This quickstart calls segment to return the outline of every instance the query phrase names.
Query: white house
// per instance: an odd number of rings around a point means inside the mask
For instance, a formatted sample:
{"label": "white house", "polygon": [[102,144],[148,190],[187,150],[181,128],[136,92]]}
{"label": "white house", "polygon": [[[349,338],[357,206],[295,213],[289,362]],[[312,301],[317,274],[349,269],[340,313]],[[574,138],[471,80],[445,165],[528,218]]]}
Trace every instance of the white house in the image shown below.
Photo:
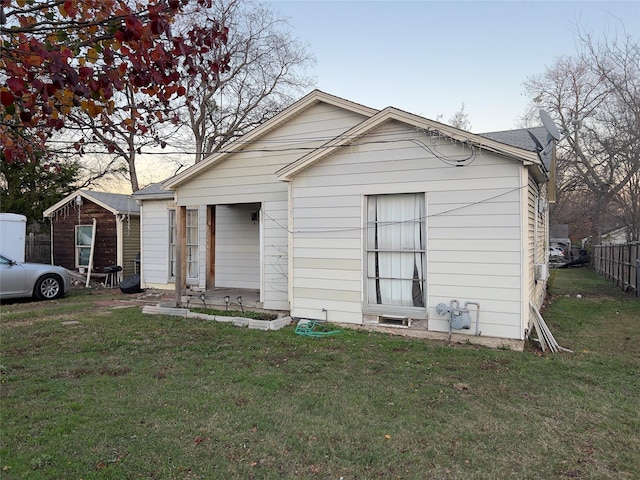
{"label": "white house", "polygon": [[544,299],[548,240],[547,201],[548,166],[536,153],[547,140],[540,128],[477,135],[396,109],[375,110],[316,90],[225,149],[163,183],[134,195],[141,202],[143,287],[176,288],[179,295],[189,286],[208,291],[221,287],[257,289],[263,309],[288,310],[293,317],[412,331],[439,332],[523,340],[530,323],[531,305],[539,307]]}

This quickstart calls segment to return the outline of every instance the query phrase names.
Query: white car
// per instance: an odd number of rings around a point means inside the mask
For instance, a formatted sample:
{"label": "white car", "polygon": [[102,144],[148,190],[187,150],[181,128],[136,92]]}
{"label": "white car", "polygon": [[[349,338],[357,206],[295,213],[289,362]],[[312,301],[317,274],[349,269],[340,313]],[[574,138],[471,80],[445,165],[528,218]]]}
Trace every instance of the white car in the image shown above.
{"label": "white car", "polygon": [[51,265],[34,263],[20,263],[3,254],[0,254],[0,295],[1,299],[32,297],[38,300],[49,300],[59,298],[68,293],[70,286],[70,276],[65,268]]}
{"label": "white car", "polygon": [[549,249],[549,255],[550,259],[564,259],[565,255],[564,252],[561,248],[557,247],[550,246]]}

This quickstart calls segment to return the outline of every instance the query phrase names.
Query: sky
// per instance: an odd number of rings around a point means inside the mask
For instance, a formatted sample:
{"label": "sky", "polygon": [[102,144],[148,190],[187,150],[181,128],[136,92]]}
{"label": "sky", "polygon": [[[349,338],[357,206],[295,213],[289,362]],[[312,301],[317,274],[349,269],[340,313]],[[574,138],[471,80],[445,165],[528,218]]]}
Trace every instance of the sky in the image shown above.
{"label": "sky", "polygon": [[318,62],[308,73],[315,78],[317,88],[331,94],[378,109],[391,106],[435,120],[447,121],[464,105],[473,132],[480,133],[518,128],[528,103],[522,83],[529,77],[541,74],[559,56],[576,54],[576,27],[598,36],[620,34],[623,30],[640,39],[640,1],[385,1],[273,0],[267,3],[282,17],[288,18],[293,36],[308,44],[308,50]]}
{"label": "sky", "polygon": [[[328,93],[377,109],[392,106],[431,119],[447,123],[463,105],[473,132],[480,133],[519,128],[528,103],[523,84],[528,77],[541,74],[561,55],[574,55],[577,51],[575,32],[578,26],[583,30],[598,36],[619,34],[624,30],[638,41],[640,37],[640,1],[458,1],[271,0],[263,1],[273,9],[277,17],[288,19],[292,35],[307,45],[308,52],[316,57],[316,65],[306,73],[316,80],[315,87]],[[162,169],[152,156],[139,161],[138,171],[140,183],[144,185],[162,180],[174,174],[175,165],[171,164]],[[107,190],[120,190],[121,186],[102,185]]]}

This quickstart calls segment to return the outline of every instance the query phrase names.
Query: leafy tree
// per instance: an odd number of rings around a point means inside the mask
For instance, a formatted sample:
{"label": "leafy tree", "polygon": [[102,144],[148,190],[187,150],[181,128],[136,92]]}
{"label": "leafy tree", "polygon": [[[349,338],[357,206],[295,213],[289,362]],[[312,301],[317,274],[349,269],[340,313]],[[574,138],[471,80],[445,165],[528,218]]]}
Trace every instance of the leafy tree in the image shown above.
{"label": "leafy tree", "polygon": [[[150,0],[144,3],[131,0],[104,0],[97,2],[19,0],[15,2],[0,0],[0,80],[0,140],[5,147],[4,162],[34,161],[47,152],[46,143],[53,133],[68,128],[70,120],[82,118],[85,126],[90,120],[105,134],[106,148],[109,153],[116,153],[116,144],[109,135],[117,128],[132,133],[147,133],[159,122],[167,120],[178,121],[171,109],[171,100],[185,94],[185,78],[210,78],[225,70],[227,58],[211,56],[210,51],[221,52],[220,47],[226,40],[228,29],[203,13],[197,22],[177,35],[170,28],[177,15],[189,4],[189,0]],[[86,149],[87,139],[82,136],[71,147],[81,153]],[[205,9],[211,5],[211,0],[196,0],[197,5]]]}
{"label": "leafy tree", "polygon": [[38,160],[26,163],[12,162],[5,161],[4,155],[0,153],[0,209],[5,212],[18,213],[26,216],[28,223],[43,223],[42,212],[81,186],[78,181],[79,166],[77,162]]}
{"label": "leafy tree", "polygon": [[590,198],[590,208],[581,209],[580,214],[589,216],[594,241],[599,242],[602,231],[608,225],[610,216],[618,216],[632,230],[631,239],[640,239],[638,211],[637,183],[640,170],[640,46],[637,39],[625,34],[621,39],[609,38],[599,41],[587,34],[578,34],[580,51],[575,56],[558,58],[542,75],[531,77],[525,83],[526,92],[532,100],[527,116],[531,118],[541,108],[547,110],[567,136],[567,142],[561,142],[558,148],[557,172],[559,199],[583,191],[579,198]]}
{"label": "leafy tree", "polygon": [[[186,120],[195,139],[196,161],[200,161],[204,156],[220,149],[225,145],[272,117],[299,96],[300,92],[308,88],[312,82],[303,73],[315,61],[306,51],[305,46],[291,36],[289,25],[268,7],[250,0],[214,0],[208,10],[209,15],[218,19],[230,29],[227,42],[209,53],[212,61],[226,53],[228,60],[228,69],[215,75],[194,77],[186,84],[188,94],[182,98],[186,107]],[[199,21],[198,15],[185,12],[175,25],[187,29]]]}

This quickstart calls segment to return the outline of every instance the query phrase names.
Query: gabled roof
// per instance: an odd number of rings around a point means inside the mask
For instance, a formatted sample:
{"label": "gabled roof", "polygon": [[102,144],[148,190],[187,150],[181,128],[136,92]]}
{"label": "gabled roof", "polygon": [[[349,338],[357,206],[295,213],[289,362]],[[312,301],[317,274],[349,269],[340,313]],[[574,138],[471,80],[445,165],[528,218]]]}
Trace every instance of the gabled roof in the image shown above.
{"label": "gabled roof", "polygon": [[279,113],[272,118],[243,136],[240,140],[231,143],[221,152],[216,153],[197,163],[181,173],[163,183],[163,189],[173,189],[199,173],[212,167],[232,155],[240,151],[266,134],[287,122],[300,113],[321,102],[342,108],[349,111],[370,117],[378,112],[378,110],[328,94],[319,90],[314,90]]}
{"label": "gabled roof", "polygon": [[468,143],[476,147],[491,151],[522,162],[526,165],[540,165],[541,163],[536,153],[520,147],[500,142],[490,138],[464,131],[454,127],[431,120],[391,107],[387,107],[343,134],[328,142],[321,148],[310,153],[276,172],[279,179],[287,181],[297,174],[339,149],[356,142],[362,137],[389,121],[398,121],[426,131],[436,131],[455,140]]}
{"label": "gabled roof", "polygon": [[71,202],[75,202],[78,196],[94,203],[109,211],[115,215],[122,214],[139,216],[140,212],[140,206],[132,199],[130,195],[104,192],[99,192],[87,190],[78,190],[64,198],[43,212],[45,218],[51,217],[58,210]]}

